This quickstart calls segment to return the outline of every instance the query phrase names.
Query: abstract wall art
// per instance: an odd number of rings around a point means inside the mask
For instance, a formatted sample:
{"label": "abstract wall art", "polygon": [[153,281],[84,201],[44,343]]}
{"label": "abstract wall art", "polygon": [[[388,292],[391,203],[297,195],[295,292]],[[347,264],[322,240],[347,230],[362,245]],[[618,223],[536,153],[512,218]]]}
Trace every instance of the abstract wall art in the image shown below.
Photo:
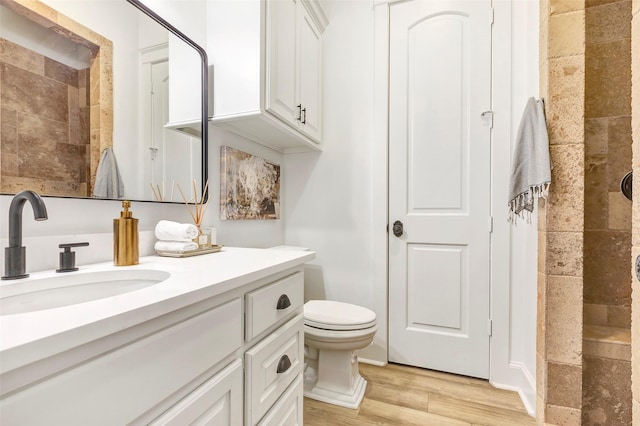
{"label": "abstract wall art", "polygon": [[221,161],[220,170],[220,214],[221,220],[280,219],[280,166],[269,162],[259,157],[235,149],[227,146],[222,146],[220,154]]}

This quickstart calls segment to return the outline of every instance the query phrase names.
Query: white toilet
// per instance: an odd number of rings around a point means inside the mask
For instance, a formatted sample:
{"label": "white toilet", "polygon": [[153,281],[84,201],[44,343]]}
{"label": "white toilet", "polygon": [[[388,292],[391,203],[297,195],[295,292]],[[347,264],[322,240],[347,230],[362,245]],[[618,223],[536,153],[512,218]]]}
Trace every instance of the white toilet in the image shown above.
{"label": "white toilet", "polygon": [[[305,365],[304,374],[304,396],[328,403],[354,409],[358,408],[363,398],[367,381],[359,374],[357,357],[355,350],[364,348],[371,344],[377,329],[375,312],[360,306],[341,302],[322,300],[308,300],[304,306]],[[271,249],[308,251],[307,248],[291,246],[278,246]]]}
{"label": "white toilet", "polygon": [[364,348],[371,343],[377,329],[375,313],[367,308],[340,302],[321,300],[309,300],[304,306],[305,360],[304,385],[304,396],[321,401],[353,409],[358,408],[363,398],[367,381],[359,374],[358,361],[355,350]]}

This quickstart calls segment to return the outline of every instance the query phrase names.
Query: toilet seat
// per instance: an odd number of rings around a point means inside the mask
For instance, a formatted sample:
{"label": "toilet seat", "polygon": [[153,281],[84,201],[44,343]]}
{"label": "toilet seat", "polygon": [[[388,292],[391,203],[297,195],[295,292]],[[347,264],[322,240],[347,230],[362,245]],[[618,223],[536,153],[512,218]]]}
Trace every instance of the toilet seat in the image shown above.
{"label": "toilet seat", "polygon": [[376,326],[376,316],[374,312],[366,308],[359,306],[341,302],[322,300],[311,300],[304,304],[304,321],[305,325],[314,328],[324,330],[342,331],[361,330],[368,329]]}

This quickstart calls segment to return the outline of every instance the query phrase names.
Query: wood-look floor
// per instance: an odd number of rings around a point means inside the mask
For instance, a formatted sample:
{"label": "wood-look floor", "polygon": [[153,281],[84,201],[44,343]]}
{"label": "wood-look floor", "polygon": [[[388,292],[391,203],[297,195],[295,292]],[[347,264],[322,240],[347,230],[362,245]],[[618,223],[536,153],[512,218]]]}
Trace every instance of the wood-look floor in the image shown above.
{"label": "wood-look floor", "polygon": [[368,383],[364,399],[356,411],[304,398],[304,426],[341,426],[364,425],[424,426],[485,425],[489,426],[508,425],[536,425],[535,419],[528,415],[517,393],[494,388],[485,380],[472,378],[394,364],[381,367],[360,363],[360,374],[367,379]]}

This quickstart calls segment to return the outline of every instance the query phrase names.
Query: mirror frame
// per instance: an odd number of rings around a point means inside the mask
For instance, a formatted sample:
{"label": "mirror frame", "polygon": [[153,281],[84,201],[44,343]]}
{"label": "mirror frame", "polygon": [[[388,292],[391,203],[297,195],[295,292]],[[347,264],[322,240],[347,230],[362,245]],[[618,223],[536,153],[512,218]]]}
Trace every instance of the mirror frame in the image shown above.
{"label": "mirror frame", "polygon": [[[201,201],[205,203],[208,201],[208,190],[207,186],[208,178],[208,78],[208,59],[206,51],[200,46],[171,24],[139,0],[125,0],[129,3],[148,16],[197,51],[201,58],[201,156],[201,174],[202,178],[201,185]],[[133,201],[154,202],[160,202],[151,200],[135,200]],[[164,203],[183,204],[180,202],[171,202],[161,201]]]}

